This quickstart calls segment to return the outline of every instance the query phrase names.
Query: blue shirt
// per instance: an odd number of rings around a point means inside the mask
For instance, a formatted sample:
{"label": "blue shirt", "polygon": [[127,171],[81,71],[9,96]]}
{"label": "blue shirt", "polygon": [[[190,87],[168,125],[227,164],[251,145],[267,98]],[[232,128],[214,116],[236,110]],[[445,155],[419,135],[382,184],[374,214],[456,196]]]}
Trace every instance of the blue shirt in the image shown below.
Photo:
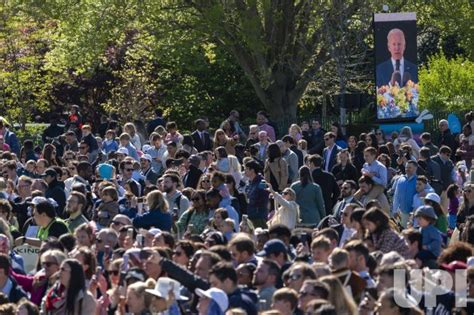
{"label": "blue shirt", "polygon": [[247,212],[249,219],[267,219],[268,213],[268,207],[269,193],[262,187],[260,187],[260,183],[262,182],[263,178],[261,175],[257,175],[254,180],[249,182],[245,189],[248,199],[248,203]]}
{"label": "blue shirt", "polygon": [[374,160],[371,164],[365,163],[364,162],[363,169],[366,170],[371,173],[375,173],[375,174],[372,178],[373,181],[377,184],[383,186],[385,189],[387,185],[387,170],[385,166],[380,162],[376,160]]}
{"label": "blue shirt", "polygon": [[393,213],[397,213],[399,209],[404,213],[409,213],[413,211],[413,198],[416,193],[416,182],[418,176],[414,175],[409,178],[405,175],[401,175],[397,180],[395,184],[395,188],[393,200]]}
{"label": "blue shirt", "polygon": [[8,278],[3,288],[2,287],[2,292],[8,297],[13,287],[13,285],[12,281]]}
{"label": "blue shirt", "polygon": [[432,252],[434,256],[438,257],[440,255],[441,251],[442,239],[440,231],[432,224],[430,224],[426,227],[421,227],[420,230],[422,237],[422,245],[426,247],[428,251]]}
{"label": "blue shirt", "polygon": [[114,140],[108,141],[110,140],[104,140],[102,144],[103,149],[107,155],[109,153],[112,151],[117,151],[119,147],[118,142]]}
{"label": "blue shirt", "polygon": [[129,153],[129,156],[133,158],[134,160],[138,161],[140,160],[136,149],[130,142],[129,144],[124,147],[127,148]]}
{"label": "blue shirt", "polygon": [[[167,150],[166,146],[162,145],[158,149],[154,146],[145,152],[145,153],[150,155],[152,158],[151,166],[153,170],[155,173],[160,174],[161,170],[163,167],[162,159],[164,154]],[[157,161],[156,158],[159,158],[160,161]]]}
{"label": "blue shirt", "polygon": [[172,226],[172,217],[170,212],[165,212],[165,213],[158,209],[153,210],[140,215],[137,215],[133,220],[133,226],[138,229],[140,228],[149,229],[153,227],[166,231],[170,231]]}

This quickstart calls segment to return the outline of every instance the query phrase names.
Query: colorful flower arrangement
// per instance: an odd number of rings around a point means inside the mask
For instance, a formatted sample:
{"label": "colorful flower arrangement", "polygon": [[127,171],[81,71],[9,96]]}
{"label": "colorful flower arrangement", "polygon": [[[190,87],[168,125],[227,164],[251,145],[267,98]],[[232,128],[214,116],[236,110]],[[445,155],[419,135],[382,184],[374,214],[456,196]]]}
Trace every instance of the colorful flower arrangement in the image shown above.
{"label": "colorful flower arrangement", "polygon": [[377,91],[377,116],[379,119],[402,118],[416,117],[419,113],[418,108],[418,98],[419,94],[418,85],[413,82],[410,79],[401,89],[398,84],[392,85],[384,85],[379,87]]}

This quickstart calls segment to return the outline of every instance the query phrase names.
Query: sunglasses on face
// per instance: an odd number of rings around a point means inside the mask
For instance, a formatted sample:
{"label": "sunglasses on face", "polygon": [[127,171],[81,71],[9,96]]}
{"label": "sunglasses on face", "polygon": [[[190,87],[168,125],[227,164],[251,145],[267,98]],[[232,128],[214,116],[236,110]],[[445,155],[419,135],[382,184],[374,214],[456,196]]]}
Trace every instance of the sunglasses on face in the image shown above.
{"label": "sunglasses on face", "polygon": [[108,271],[109,275],[118,276],[120,272],[119,270],[110,270]]}
{"label": "sunglasses on face", "polygon": [[44,268],[48,268],[52,266],[53,265],[57,265],[57,263],[55,262],[43,262],[42,265]]}
{"label": "sunglasses on face", "polygon": [[294,274],[289,276],[289,280],[296,281],[302,278],[303,276],[300,274]]}
{"label": "sunglasses on face", "polygon": [[300,293],[299,291],[300,297],[304,297],[309,295],[312,296],[315,294],[312,292],[301,291]]}

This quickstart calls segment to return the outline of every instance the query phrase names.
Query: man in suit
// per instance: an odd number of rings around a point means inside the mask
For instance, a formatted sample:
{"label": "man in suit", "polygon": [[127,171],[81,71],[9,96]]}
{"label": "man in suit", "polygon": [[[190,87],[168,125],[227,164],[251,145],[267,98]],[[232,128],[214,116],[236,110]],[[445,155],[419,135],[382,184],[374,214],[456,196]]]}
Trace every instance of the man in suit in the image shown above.
{"label": "man in suit", "polygon": [[196,189],[200,178],[203,173],[199,168],[199,167],[201,163],[201,158],[197,155],[191,155],[188,160],[189,164],[189,165],[188,169],[183,178],[183,183],[185,188],[190,187],[194,189]]}
{"label": "man in suit", "polygon": [[162,126],[165,127],[166,125],[166,121],[163,117],[163,111],[160,109],[156,109],[155,112],[156,118],[151,121],[147,124],[147,132],[149,136],[158,126]]}
{"label": "man in suit", "polygon": [[330,172],[334,166],[337,162],[337,153],[343,149],[335,144],[336,136],[333,132],[328,132],[324,135],[324,139],[325,147],[323,151],[324,167],[323,167],[326,172]]}
{"label": "man in suit", "polygon": [[311,124],[311,128],[308,133],[308,146],[309,150],[308,153],[313,154],[322,154],[322,151],[324,146],[324,142],[323,140],[325,132],[326,132],[322,127],[319,121],[314,119]]}
{"label": "man in suit", "polygon": [[205,129],[206,129],[206,122],[202,119],[198,119],[195,123],[196,129],[191,135],[193,139],[195,148],[196,148],[198,152],[209,151],[213,150],[212,149],[212,141],[209,134]]}
{"label": "man in suit", "polygon": [[326,215],[331,214],[334,204],[336,203],[340,193],[339,187],[333,174],[327,172],[322,169],[323,161],[322,157],[316,154],[309,157],[310,168],[312,172],[313,179],[316,184],[320,185],[323,195],[326,213]]}
{"label": "man in suit", "polygon": [[417,70],[417,65],[409,61],[404,58],[404,53],[406,45],[404,33],[399,29],[395,28],[390,30],[387,36],[387,43],[388,49],[391,55],[391,58],[377,65],[376,74],[377,87],[390,84],[394,85],[397,81],[400,87],[404,86],[408,80],[418,83]]}
{"label": "man in suit", "polygon": [[345,206],[352,203],[356,203],[362,206],[355,198],[354,195],[357,190],[357,185],[355,181],[351,180],[347,180],[342,184],[341,189],[341,200],[337,202],[333,208],[333,215],[339,223],[341,219],[342,211],[344,210]]}

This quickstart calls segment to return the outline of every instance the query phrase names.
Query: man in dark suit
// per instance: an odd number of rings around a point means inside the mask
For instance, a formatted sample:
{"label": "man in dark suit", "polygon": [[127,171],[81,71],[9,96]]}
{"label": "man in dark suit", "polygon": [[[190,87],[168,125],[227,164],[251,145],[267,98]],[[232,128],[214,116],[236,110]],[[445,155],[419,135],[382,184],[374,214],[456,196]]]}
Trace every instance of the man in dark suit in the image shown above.
{"label": "man in dark suit", "polygon": [[324,200],[326,215],[332,214],[332,210],[337,201],[340,194],[340,189],[333,174],[325,171],[321,168],[323,164],[323,158],[319,155],[316,154],[309,157],[310,168],[312,172],[313,179],[316,184],[320,185],[322,192]]}
{"label": "man in dark suit", "polygon": [[308,149],[309,147],[308,153],[313,154],[322,154],[322,151],[324,147],[324,142],[323,140],[325,132],[326,132],[322,127],[319,121],[314,119],[312,122],[311,128],[308,133]]}
{"label": "man in dark suit", "polygon": [[324,165],[323,167],[326,172],[330,172],[334,166],[337,162],[337,154],[343,149],[335,144],[336,136],[333,132],[327,132],[324,136],[324,142],[326,147],[324,148],[323,153]]}
{"label": "man in dark suit", "polygon": [[190,187],[194,189],[196,189],[200,178],[203,173],[199,168],[201,162],[201,158],[197,155],[191,155],[188,160],[189,164],[189,167],[183,178],[183,184],[185,188]]}
{"label": "man in dark suit", "polygon": [[403,57],[406,45],[404,33],[399,29],[395,28],[390,30],[387,36],[387,43],[388,49],[391,55],[390,59],[377,65],[376,72],[377,87],[390,84],[393,85],[397,82],[401,88],[410,80],[416,83],[418,82],[417,71],[417,66]]}
{"label": "man in dark suit", "polygon": [[196,148],[198,152],[208,151],[212,150],[212,141],[209,134],[205,129],[206,129],[206,123],[203,119],[199,119],[195,121],[196,129],[191,135],[193,139],[195,148]]}
{"label": "man in dark suit", "polygon": [[163,115],[163,111],[160,109],[156,109],[155,112],[156,118],[151,121],[147,124],[147,132],[149,135],[154,131],[156,127],[161,126],[165,127],[166,125],[166,120],[162,117]]}

